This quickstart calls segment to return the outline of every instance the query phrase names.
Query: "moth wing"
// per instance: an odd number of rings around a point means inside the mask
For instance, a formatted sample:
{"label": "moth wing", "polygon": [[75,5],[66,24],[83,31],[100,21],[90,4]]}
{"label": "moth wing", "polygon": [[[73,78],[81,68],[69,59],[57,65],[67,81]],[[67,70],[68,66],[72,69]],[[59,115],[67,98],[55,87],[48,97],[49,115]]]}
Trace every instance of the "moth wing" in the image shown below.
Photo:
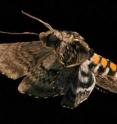
{"label": "moth wing", "polygon": [[0,71],[1,73],[6,75],[8,77],[14,79],[16,79],[23,76],[27,75],[32,67],[35,66],[36,63],[43,60],[49,53],[51,50],[51,49],[44,47],[42,42],[38,41],[33,41],[31,42],[25,42],[9,43],[1,43],[0,46]]}
{"label": "moth wing", "polygon": [[59,72],[61,72],[62,69],[63,71],[63,65],[56,59],[58,59],[54,52],[53,52],[47,56],[42,62],[41,64],[39,63],[35,66],[29,74],[25,77],[21,83],[20,83],[18,88],[19,92],[31,95],[35,97],[51,97],[57,95],[61,94],[60,93],[60,90],[56,82],[58,78]]}
{"label": "moth wing", "polygon": [[64,95],[63,97],[62,104],[64,107],[71,108],[77,107],[78,105],[87,99],[93,90],[95,86],[95,77],[93,73],[89,71],[89,75],[88,73],[87,78],[88,79],[87,83],[85,82],[86,78],[83,74],[79,73],[80,70],[81,72],[80,68],[78,69],[76,71],[76,69],[72,72],[74,73],[71,73],[66,86],[65,87]]}
{"label": "moth wing", "polygon": [[96,75],[97,84],[96,82],[96,84],[97,86],[107,90],[114,93],[117,93],[117,81],[113,76],[109,76],[108,74],[108,76]]}

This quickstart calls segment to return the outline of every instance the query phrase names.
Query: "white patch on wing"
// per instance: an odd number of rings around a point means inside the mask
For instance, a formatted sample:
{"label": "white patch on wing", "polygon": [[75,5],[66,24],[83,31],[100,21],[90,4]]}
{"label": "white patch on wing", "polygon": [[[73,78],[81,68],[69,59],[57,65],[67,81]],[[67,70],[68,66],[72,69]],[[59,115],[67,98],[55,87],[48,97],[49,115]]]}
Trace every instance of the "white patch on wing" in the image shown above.
{"label": "white patch on wing", "polygon": [[88,83],[89,79],[89,78],[90,77],[81,75],[81,71],[79,70],[78,76],[80,77],[78,77],[81,82],[84,83]]}
{"label": "white patch on wing", "polygon": [[96,83],[96,80],[94,74],[92,72],[93,80],[94,80],[92,84],[89,88],[83,88],[79,87],[76,91],[76,93],[88,91],[91,93],[91,92],[94,88]]}
{"label": "white patch on wing", "polygon": [[77,105],[82,103],[83,101],[87,100],[87,99],[93,90],[95,86],[96,82],[96,80],[94,74],[92,74],[93,78],[93,82],[91,86],[88,88],[83,88],[81,87],[77,88],[76,93],[77,94],[76,101],[76,105],[74,106],[78,106]]}
{"label": "white patch on wing", "polygon": [[88,63],[89,65],[89,60],[86,60],[80,67],[81,70],[87,74],[88,74],[89,70]]}
{"label": "white patch on wing", "polygon": [[94,80],[92,85],[88,88],[85,90],[89,91],[92,91],[94,89],[96,82],[96,80],[94,74],[92,72],[93,80]]}

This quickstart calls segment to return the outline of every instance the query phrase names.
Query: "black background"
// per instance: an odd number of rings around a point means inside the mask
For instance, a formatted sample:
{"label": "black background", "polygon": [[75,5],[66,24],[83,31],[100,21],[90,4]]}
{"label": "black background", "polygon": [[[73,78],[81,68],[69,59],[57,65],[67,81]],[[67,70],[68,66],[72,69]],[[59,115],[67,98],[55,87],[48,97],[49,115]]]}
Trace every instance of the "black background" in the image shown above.
{"label": "black background", "polygon": [[[48,22],[55,28],[61,30],[71,30],[79,32],[86,40],[89,45],[98,53],[110,59],[115,62],[117,62],[117,48],[116,43],[117,39],[116,36],[117,32],[113,30],[115,26],[116,20],[115,21],[116,15],[115,10],[117,5],[107,0],[96,1],[72,0],[33,0],[0,0],[0,30],[6,31],[17,32],[21,32],[25,31],[36,32],[38,33],[46,30],[43,25],[21,14],[21,9]],[[112,123],[116,123],[117,111],[117,95],[110,93],[103,93],[99,91],[95,90],[94,91],[86,102],[82,103],[80,106],[73,110],[65,109],[60,106],[61,97],[46,99],[48,100],[40,100],[18,93],[17,88],[18,85],[21,80],[20,79],[15,81],[9,79],[2,75],[0,75],[0,124],[17,124],[19,121],[21,124],[30,122],[33,124],[37,123],[41,124],[46,123],[55,123],[53,124],[60,123],[58,124],[64,123],[64,124],[68,123],[72,124],[97,123],[106,122],[110,121]],[[12,42],[9,38],[9,42]]]}

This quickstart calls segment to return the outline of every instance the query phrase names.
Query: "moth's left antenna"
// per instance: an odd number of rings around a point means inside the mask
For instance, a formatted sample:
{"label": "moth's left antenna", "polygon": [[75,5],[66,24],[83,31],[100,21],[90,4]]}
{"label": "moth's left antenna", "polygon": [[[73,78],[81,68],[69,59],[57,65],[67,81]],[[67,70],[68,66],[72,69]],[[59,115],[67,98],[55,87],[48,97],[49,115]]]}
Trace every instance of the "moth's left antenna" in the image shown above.
{"label": "moth's left antenna", "polygon": [[50,30],[53,31],[54,31],[54,30],[51,25],[45,22],[40,19],[29,14],[23,11],[21,11],[22,13],[23,14],[31,18],[40,22],[46,27]]}
{"label": "moth's left antenna", "polygon": [[28,32],[20,32],[18,33],[14,32],[10,32],[0,31],[0,34],[4,34],[15,35],[37,35],[38,37],[38,33]]}

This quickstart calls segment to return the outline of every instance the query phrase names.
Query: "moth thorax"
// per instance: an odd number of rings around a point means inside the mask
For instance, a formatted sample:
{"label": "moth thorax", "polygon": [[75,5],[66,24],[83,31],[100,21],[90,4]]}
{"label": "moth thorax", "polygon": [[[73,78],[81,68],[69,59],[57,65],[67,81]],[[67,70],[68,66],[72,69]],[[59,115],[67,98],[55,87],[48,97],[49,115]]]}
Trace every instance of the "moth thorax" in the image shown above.
{"label": "moth thorax", "polygon": [[73,64],[76,63],[77,59],[77,50],[75,45],[70,44],[67,42],[62,41],[60,44],[60,46],[58,50],[58,55],[59,53],[60,58],[65,65]]}

